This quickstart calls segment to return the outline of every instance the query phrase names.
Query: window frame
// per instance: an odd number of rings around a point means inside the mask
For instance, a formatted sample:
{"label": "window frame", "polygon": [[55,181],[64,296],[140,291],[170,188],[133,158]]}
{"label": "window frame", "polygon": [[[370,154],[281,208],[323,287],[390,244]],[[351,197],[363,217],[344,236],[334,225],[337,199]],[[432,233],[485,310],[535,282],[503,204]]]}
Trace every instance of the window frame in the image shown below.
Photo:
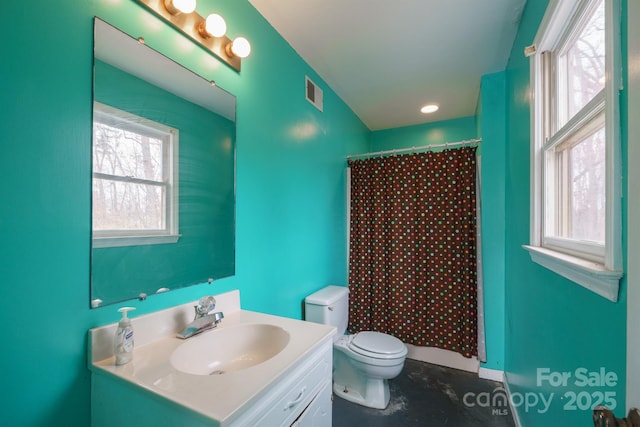
{"label": "window frame", "polygon": [[[620,0],[605,0],[605,87],[574,116],[561,126],[550,141],[545,137],[551,133],[550,123],[558,117],[558,102],[550,94],[554,93],[555,78],[549,79],[549,73],[554,72],[553,56],[559,55],[558,49],[584,20],[585,15],[599,0],[551,0],[532,46],[528,47],[524,52],[532,52],[530,66],[531,88],[531,189],[530,244],[522,246],[528,251],[533,261],[612,301],[618,301],[619,282],[623,274],[622,257],[621,210],[621,179],[619,93],[621,75],[620,58]],[[549,213],[545,208],[545,189],[547,173],[545,157],[548,149],[564,141],[592,124],[604,114],[605,130],[605,190],[606,194],[605,219],[605,245],[591,244],[575,240],[545,235],[545,217]]]}
{"label": "window frame", "polygon": [[[178,170],[179,160],[179,131],[174,128],[108,105],[95,101],[93,123],[97,121],[106,125],[141,133],[163,140],[163,168],[167,168],[162,181],[152,181],[130,177],[118,177],[117,181],[128,183],[152,185],[164,187],[165,191],[164,205],[165,229],[139,230],[92,230],[92,248],[101,248],[176,243],[179,239],[179,175]],[[92,182],[97,178],[112,178],[112,176],[98,173],[92,171]]]}

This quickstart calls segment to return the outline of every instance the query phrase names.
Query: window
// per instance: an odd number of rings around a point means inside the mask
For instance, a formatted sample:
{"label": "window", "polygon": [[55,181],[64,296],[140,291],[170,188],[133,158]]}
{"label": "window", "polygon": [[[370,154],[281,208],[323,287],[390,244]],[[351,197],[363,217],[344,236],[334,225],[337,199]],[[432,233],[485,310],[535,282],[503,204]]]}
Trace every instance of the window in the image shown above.
{"label": "window", "polygon": [[178,132],[162,124],[96,102],[94,110],[93,135],[93,193],[92,209],[93,247],[108,247],[177,242],[178,237],[178,220],[177,197],[178,179],[177,166]]}
{"label": "window", "polygon": [[532,162],[531,244],[524,247],[530,252],[532,260],[613,301],[617,301],[619,280],[622,275],[621,259],[619,121],[618,105],[619,53],[616,36],[619,24],[617,0],[551,0],[533,46],[526,50],[535,52],[531,62],[531,78],[534,103],[532,107]]}

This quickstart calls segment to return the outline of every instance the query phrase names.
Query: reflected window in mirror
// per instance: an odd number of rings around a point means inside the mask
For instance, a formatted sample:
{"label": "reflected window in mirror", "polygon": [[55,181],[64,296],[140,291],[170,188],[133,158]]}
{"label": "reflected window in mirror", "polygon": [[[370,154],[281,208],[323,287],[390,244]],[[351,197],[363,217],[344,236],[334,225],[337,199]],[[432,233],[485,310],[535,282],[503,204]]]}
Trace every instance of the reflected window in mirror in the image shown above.
{"label": "reflected window in mirror", "polygon": [[95,101],[94,107],[93,138],[93,247],[109,247],[177,242],[178,237],[178,131],[168,126]]}

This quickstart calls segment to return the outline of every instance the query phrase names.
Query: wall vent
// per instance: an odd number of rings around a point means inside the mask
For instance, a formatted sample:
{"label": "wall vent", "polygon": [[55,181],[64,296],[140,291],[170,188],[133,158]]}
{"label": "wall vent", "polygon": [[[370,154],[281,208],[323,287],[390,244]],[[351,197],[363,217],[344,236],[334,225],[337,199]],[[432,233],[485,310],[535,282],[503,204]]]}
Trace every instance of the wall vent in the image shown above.
{"label": "wall vent", "polygon": [[310,80],[308,76],[305,76],[305,87],[306,99],[318,109],[318,110],[323,111],[323,91],[311,80]]}

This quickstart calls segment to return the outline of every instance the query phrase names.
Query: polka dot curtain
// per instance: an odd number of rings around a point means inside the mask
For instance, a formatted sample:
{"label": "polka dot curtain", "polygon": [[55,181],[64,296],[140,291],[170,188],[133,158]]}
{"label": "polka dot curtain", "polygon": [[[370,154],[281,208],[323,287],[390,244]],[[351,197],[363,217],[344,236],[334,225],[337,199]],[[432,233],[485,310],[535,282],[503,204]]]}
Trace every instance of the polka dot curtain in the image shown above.
{"label": "polka dot curtain", "polygon": [[349,271],[350,305],[349,310],[349,332],[372,330],[391,334],[409,344],[442,348],[457,352],[466,357],[477,355],[477,307],[476,216],[476,146],[457,149],[350,161],[351,173],[351,193]]}

